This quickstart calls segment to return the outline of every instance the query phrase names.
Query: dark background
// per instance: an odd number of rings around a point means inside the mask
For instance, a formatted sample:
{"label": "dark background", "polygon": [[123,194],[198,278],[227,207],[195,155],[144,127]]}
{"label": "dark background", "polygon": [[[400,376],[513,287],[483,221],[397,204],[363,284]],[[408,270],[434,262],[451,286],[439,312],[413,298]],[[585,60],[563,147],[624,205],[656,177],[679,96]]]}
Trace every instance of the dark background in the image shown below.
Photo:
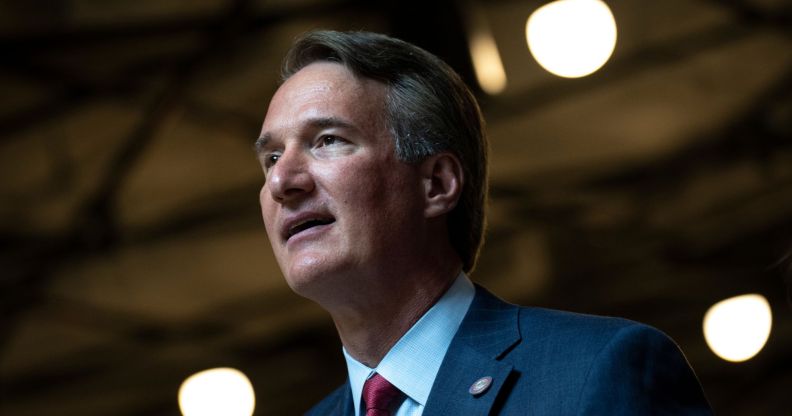
{"label": "dark background", "polygon": [[[792,337],[789,295],[792,220],[792,55],[790,2],[779,0],[732,0],[608,1],[618,23],[619,39],[612,59],[593,76],[572,80],[554,77],[536,65],[525,46],[524,23],[538,1],[271,1],[19,0],[0,3],[0,415],[178,415],[176,393],[184,377],[212,366],[236,366],[250,377],[258,394],[256,415],[301,413],[346,377],[333,323],[319,308],[289,292],[274,262],[260,218],[257,196],[263,178],[252,148],[269,99],[276,88],[279,62],[294,36],[311,28],[362,29],[385,32],[415,43],[445,58],[477,91],[488,122],[492,150],[490,218],[487,241],[474,279],[512,302],[630,318],[657,326],[677,340],[696,370],[718,415],[787,414],[792,376]],[[767,346],[755,359],[737,365],[717,358],[706,346],[701,329],[703,313],[716,301],[743,293],[761,293],[771,301],[775,323]],[[472,20],[487,23],[498,45],[509,83],[503,94],[488,97],[476,87],[466,41]]]}

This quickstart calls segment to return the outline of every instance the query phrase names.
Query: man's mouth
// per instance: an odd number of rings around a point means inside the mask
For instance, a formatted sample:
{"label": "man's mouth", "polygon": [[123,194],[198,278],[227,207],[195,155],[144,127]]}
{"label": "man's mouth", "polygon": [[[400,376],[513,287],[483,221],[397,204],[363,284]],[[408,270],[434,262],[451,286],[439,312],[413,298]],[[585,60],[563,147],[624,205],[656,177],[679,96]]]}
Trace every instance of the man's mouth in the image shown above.
{"label": "man's mouth", "polygon": [[335,218],[329,217],[327,218],[310,218],[299,222],[292,226],[288,228],[286,235],[287,242],[291,237],[309,229],[319,226],[330,224],[335,222]]}

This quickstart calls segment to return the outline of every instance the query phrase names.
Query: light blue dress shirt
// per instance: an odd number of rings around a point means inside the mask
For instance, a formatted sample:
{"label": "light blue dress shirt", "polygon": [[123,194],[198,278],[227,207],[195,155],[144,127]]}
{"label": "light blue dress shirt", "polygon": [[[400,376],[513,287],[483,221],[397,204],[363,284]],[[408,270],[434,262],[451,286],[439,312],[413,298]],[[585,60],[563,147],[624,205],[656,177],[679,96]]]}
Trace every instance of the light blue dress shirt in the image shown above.
{"label": "light blue dress shirt", "polygon": [[376,371],[407,396],[397,411],[396,416],[421,416],[434,381],[450,344],[470,306],[475,294],[475,289],[472,283],[464,273],[460,273],[450,288],[402,337],[385,356],[376,368],[372,369],[356,360],[343,350],[347,365],[351,390],[356,414],[361,415],[366,414],[361,408],[361,396],[364,383]]}

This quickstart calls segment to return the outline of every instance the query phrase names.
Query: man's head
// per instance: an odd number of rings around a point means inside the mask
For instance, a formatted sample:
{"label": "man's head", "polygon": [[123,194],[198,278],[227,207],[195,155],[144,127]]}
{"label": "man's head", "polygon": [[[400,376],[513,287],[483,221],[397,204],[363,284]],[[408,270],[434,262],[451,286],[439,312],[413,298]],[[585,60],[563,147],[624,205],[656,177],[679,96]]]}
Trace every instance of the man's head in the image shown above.
{"label": "man's head", "polygon": [[257,149],[266,177],[260,196],[263,218],[274,252],[289,285],[299,294],[324,304],[346,307],[356,300],[373,299],[364,293],[391,296],[401,290],[403,295],[422,290],[421,286],[442,284],[461,268],[471,269],[482,236],[486,165],[486,144],[481,133],[481,119],[474,99],[455,74],[437,58],[409,44],[380,35],[360,33],[315,32],[297,41],[284,64],[284,81],[270,102]]}
{"label": "man's head", "polygon": [[456,73],[440,59],[418,47],[384,35],[362,32],[317,31],[309,33],[297,40],[285,58],[282,73],[283,79],[287,80],[302,69],[315,62],[334,62],[343,65],[359,78],[375,80],[385,85],[385,123],[395,142],[395,153],[400,160],[411,163],[417,163],[429,156],[449,151],[461,161],[464,184],[458,204],[448,215],[449,240],[462,261],[464,271],[470,271],[474,266],[483,237],[487,180],[487,144],[483,128],[483,119],[474,97]]}

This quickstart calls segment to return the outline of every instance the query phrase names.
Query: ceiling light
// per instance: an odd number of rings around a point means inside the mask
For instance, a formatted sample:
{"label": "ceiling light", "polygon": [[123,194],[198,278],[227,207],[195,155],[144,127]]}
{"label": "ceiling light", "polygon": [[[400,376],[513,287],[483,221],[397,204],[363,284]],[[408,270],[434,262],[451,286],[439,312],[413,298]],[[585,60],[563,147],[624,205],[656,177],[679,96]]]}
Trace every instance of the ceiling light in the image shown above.
{"label": "ceiling light", "polygon": [[772,324],[772,313],[768,302],[763,296],[756,294],[748,294],[727,299],[717,303],[708,310],[704,317],[703,328],[706,342],[715,354],[725,360],[735,362],[745,361],[756,355],[764,346],[768,339]]}
{"label": "ceiling light", "polygon": [[489,31],[482,30],[478,30],[471,36],[470,43],[470,49],[475,72],[479,84],[486,93],[493,95],[501,93],[506,87],[507,79],[501,58],[493,36]]}
{"label": "ceiling light", "polygon": [[255,405],[255,395],[249,379],[240,371],[230,368],[214,368],[197,373],[189,377],[182,383],[178,395],[179,405],[184,416],[252,416]]}
{"label": "ceiling light", "polygon": [[526,36],[530,52],[541,66],[550,72],[561,77],[574,78],[589,75],[603,66],[612,54],[616,43],[617,33],[615,20],[608,6],[601,0],[559,0],[544,5],[531,14],[526,23]]}

